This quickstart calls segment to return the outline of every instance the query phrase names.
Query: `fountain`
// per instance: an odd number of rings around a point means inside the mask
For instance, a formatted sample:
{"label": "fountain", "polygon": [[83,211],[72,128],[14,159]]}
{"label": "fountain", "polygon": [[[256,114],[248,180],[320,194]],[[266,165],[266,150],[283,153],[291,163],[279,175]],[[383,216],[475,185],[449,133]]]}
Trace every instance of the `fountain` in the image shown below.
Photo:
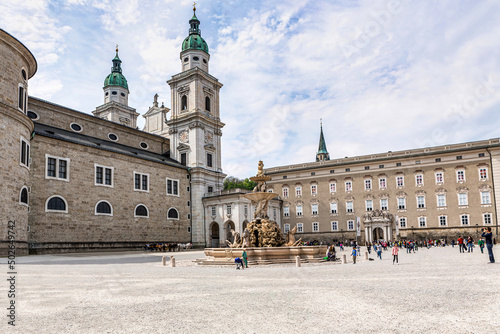
{"label": "fountain", "polygon": [[319,262],[323,257],[326,252],[327,246],[298,246],[302,240],[295,240],[296,227],[289,232],[286,239],[277,223],[269,218],[267,214],[269,200],[278,196],[274,193],[267,193],[266,182],[272,178],[264,175],[263,169],[264,165],[262,161],[259,161],[258,172],[256,176],[249,179],[258,183],[253,192],[243,196],[249,199],[256,208],[253,219],[247,226],[241,238],[238,232],[233,231],[234,241],[226,241],[228,248],[205,248],[206,259],[198,260],[198,264],[234,264],[234,258],[242,256],[243,247],[247,252],[250,264],[265,264],[295,262],[296,256],[299,256],[303,262]]}

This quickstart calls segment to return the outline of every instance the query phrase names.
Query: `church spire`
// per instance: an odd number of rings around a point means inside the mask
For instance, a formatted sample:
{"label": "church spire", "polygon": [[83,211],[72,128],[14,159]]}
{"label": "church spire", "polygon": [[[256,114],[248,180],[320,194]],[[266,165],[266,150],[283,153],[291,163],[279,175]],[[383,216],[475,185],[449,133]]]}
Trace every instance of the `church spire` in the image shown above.
{"label": "church spire", "polygon": [[318,151],[316,157],[316,161],[325,161],[330,160],[329,154],[326,147],[326,143],[324,138],[322,126],[322,120],[320,120],[320,135]]}

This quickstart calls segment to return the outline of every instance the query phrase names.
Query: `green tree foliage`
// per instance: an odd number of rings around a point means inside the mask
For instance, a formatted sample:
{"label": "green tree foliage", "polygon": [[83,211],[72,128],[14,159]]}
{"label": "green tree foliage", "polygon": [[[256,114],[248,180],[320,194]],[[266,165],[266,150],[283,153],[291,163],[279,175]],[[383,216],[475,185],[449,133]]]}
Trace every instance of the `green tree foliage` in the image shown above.
{"label": "green tree foliage", "polygon": [[243,180],[241,180],[232,176],[227,176],[223,183],[224,189],[224,190],[231,189],[235,189],[235,188],[251,190],[257,185],[257,183],[246,178]]}

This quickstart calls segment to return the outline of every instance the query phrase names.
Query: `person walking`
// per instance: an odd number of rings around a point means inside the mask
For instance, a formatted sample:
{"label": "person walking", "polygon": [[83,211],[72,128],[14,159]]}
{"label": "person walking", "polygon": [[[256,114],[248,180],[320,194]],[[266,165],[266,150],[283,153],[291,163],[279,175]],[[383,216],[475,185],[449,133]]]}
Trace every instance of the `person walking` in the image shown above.
{"label": "person walking", "polygon": [[488,228],[483,228],[483,232],[481,236],[482,237],[484,237],[486,246],[488,251],[490,262],[488,263],[495,263],[495,261],[493,253],[493,240],[492,236],[491,227],[486,227]]}
{"label": "person walking", "polygon": [[469,236],[467,239],[467,244],[468,252],[473,252],[473,248],[474,244],[473,245],[473,240],[472,236]]}
{"label": "person walking", "polygon": [[481,253],[484,253],[484,243],[485,245],[483,238],[479,238],[481,239],[478,242],[478,246],[480,247]]}
{"label": "person walking", "polygon": [[398,249],[397,243],[395,243],[392,249],[393,261],[393,266],[395,261],[398,265],[399,263],[398,264],[398,259],[399,247]]}
{"label": "person walking", "polygon": [[353,249],[351,254],[353,259],[353,264],[356,264],[357,252],[356,246],[354,244]]}
{"label": "person walking", "polygon": [[463,248],[464,239],[460,236],[457,240],[457,241],[459,248],[460,253],[464,253],[464,246]]}
{"label": "person walking", "polygon": [[382,245],[379,243],[377,246],[377,255],[380,259],[381,261],[382,259]]}

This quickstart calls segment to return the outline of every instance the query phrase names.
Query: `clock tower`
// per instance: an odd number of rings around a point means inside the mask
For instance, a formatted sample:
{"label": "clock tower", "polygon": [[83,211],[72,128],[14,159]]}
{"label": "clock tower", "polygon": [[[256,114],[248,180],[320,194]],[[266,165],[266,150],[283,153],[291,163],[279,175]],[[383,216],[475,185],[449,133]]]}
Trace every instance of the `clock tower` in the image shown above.
{"label": "clock tower", "polygon": [[203,199],[207,193],[214,193],[223,189],[223,181],[226,176],[222,171],[221,160],[221,143],[222,129],[225,124],[220,121],[219,104],[219,92],[222,85],[215,77],[209,74],[209,63],[210,57],[208,45],[201,36],[200,23],[196,16],[196,8],[193,8],[194,13],[190,21],[189,35],[184,39],[180,55],[181,65],[181,72],[175,75],[167,82],[170,86],[171,92],[171,118],[167,122],[170,141],[170,157],[190,167],[192,215],[192,236],[193,244],[204,246],[207,234],[203,214],[204,210]]}

